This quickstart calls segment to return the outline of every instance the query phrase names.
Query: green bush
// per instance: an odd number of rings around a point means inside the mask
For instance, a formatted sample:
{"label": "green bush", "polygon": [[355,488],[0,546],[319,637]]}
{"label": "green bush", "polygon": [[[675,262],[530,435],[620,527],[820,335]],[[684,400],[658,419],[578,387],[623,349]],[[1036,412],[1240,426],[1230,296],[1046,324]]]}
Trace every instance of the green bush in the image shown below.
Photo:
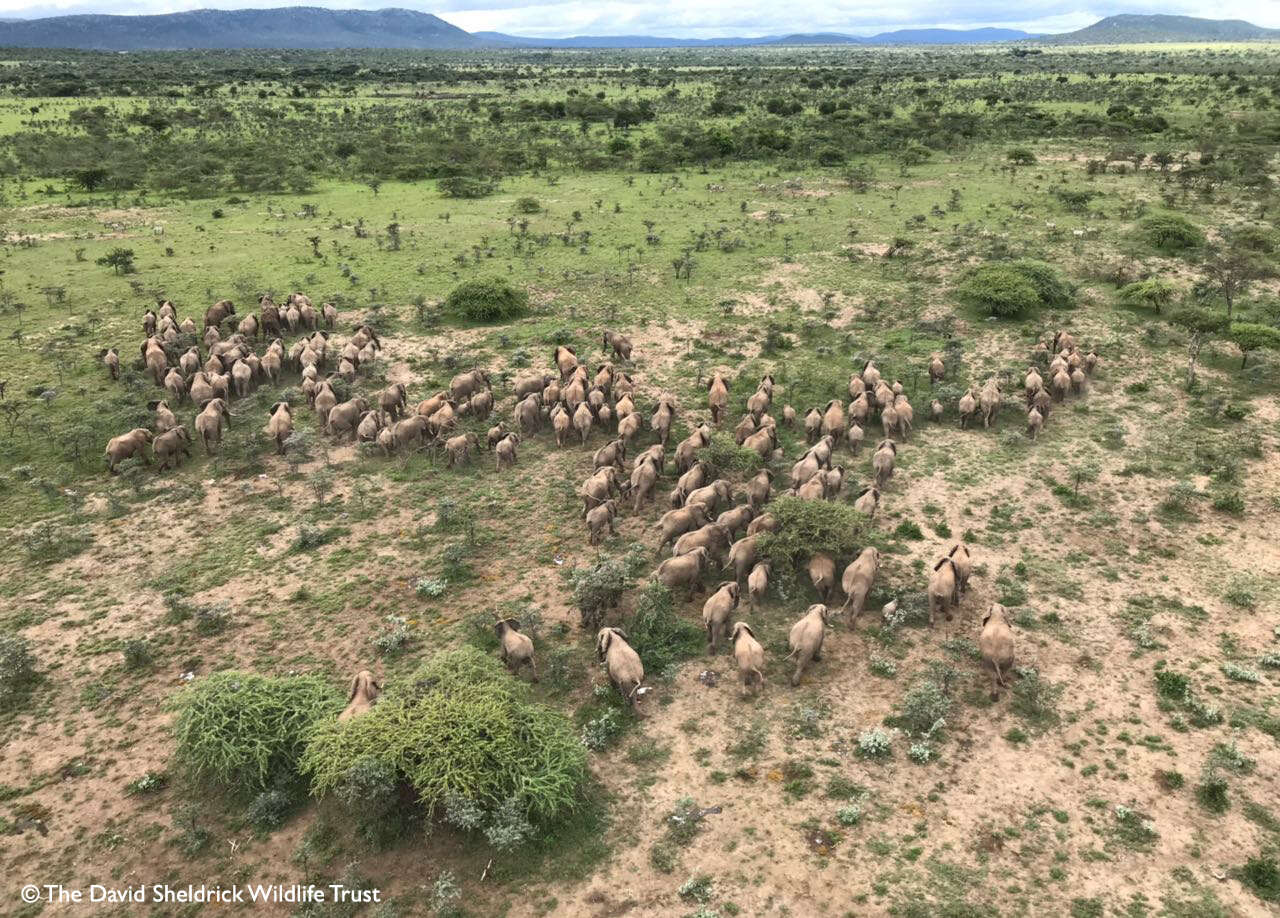
{"label": "green bush", "polygon": [[483,322],[505,321],[519,317],[525,313],[528,301],[527,292],[510,284],[501,278],[492,277],[475,279],[463,282],[453,289],[446,298],[445,305],[449,311],[470,321]]}
{"label": "green bush", "polygon": [[171,703],[176,710],[177,761],[194,778],[246,790],[263,790],[273,778],[292,774],[303,751],[308,731],[319,721],[335,717],[342,708],[342,698],[328,681],[314,676],[269,677],[233,671],[217,672],[183,690]]}
{"label": "green bush", "polygon": [[1264,349],[1280,352],[1280,329],[1260,323],[1240,323],[1232,322],[1227,331],[1227,336],[1240,351],[1242,357],[1241,368],[1243,369],[1251,352]]}
{"label": "green bush", "polygon": [[1280,867],[1274,857],[1259,856],[1248,860],[1245,865],[1236,872],[1241,882],[1263,900],[1273,902],[1280,902]]}
{"label": "green bush", "polygon": [[352,769],[391,768],[412,786],[429,815],[448,805],[457,813],[467,806],[480,809],[482,823],[501,823],[503,805],[513,799],[520,814],[537,821],[549,821],[575,807],[586,772],[586,752],[569,722],[560,713],[532,701],[526,684],[511,679],[497,659],[469,645],[439,654],[417,671],[407,688],[389,690],[369,713],[345,722],[330,721],[315,727],[300,764],[315,796],[323,796],[352,781]]}
{"label": "green bush", "polygon": [[1134,308],[1151,309],[1157,314],[1172,303],[1176,292],[1174,285],[1160,278],[1151,278],[1128,284],[1118,290],[1118,298],[1121,304]]}
{"label": "green bush", "polygon": [[527,214],[535,214],[541,212],[542,208],[541,204],[535,197],[529,196],[523,196],[517,199],[515,206],[516,210],[520,213]]}
{"label": "green bush", "polygon": [[497,187],[495,182],[469,176],[452,176],[440,180],[437,187],[445,197],[468,199],[482,198],[492,193]]}
{"label": "green bush", "polygon": [[762,532],[757,539],[757,551],[761,559],[771,562],[774,572],[785,573],[799,563],[805,562],[816,552],[825,552],[835,558],[850,558],[865,546],[869,519],[849,504],[833,501],[813,501],[784,496],[771,503],[768,509],[779,521],[779,532]]}
{"label": "green bush", "polygon": [[34,659],[30,649],[30,642],[24,637],[16,633],[2,633],[0,637],[0,709],[5,708],[17,698],[34,677]]}
{"label": "green bush", "polygon": [[737,444],[731,434],[721,431],[715,431],[712,435],[710,444],[702,456],[721,472],[735,472],[745,475],[753,475],[763,467],[764,461],[755,451]]}
{"label": "green bush", "polygon": [[670,590],[663,584],[653,581],[645,585],[639,592],[627,630],[629,642],[641,657],[649,673],[660,674],[673,665],[698,655],[702,650],[704,632],[700,627],[676,614]]}
{"label": "green bush", "polygon": [[956,289],[956,296],[966,305],[999,317],[1018,317],[1040,307],[1059,309],[1071,306],[1074,298],[1073,290],[1050,265],[1030,259],[1023,259],[1015,261],[990,263],[973,268],[964,275]]}
{"label": "green bush", "polygon": [[574,605],[579,609],[581,626],[588,631],[596,631],[607,612],[617,606],[623,594],[632,584],[630,559],[626,557],[603,558],[588,567],[573,568],[566,575],[572,590]]}
{"label": "green bush", "polygon": [[1177,253],[1203,244],[1204,236],[1200,229],[1181,215],[1169,213],[1153,213],[1142,218],[1138,223],[1136,231],[1140,239],[1160,251],[1167,253]]}

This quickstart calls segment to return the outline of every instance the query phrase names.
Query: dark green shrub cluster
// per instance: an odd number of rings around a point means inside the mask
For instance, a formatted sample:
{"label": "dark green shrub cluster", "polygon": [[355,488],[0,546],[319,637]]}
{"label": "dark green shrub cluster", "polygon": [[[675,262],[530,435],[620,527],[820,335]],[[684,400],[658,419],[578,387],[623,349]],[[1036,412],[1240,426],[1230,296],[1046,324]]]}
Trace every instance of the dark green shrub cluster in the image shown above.
{"label": "dark green shrub cluster", "polygon": [[496,183],[483,179],[470,176],[451,176],[440,180],[438,184],[439,190],[444,196],[453,198],[472,199],[486,197],[496,189]]}
{"label": "dark green shrub cluster", "polygon": [[602,559],[587,567],[575,567],[565,575],[572,589],[574,605],[579,609],[582,628],[592,631],[597,629],[608,611],[616,608],[623,594],[632,584],[632,557],[623,556]]}
{"label": "dark green shrub cluster", "polygon": [[471,321],[482,322],[505,321],[520,317],[525,313],[528,302],[527,292],[510,284],[504,279],[492,277],[469,280],[460,284],[451,291],[445,301],[446,308],[454,314]]}
{"label": "dark green shrub cluster", "polygon": [[676,614],[670,590],[664,585],[655,581],[647,584],[639,591],[627,630],[629,642],[641,657],[648,672],[659,675],[673,665],[698,655],[703,647],[703,629]]}
{"label": "dark green shrub cluster", "polygon": [[437,655],[416,673],[406,688],[389,690],[369,713],[345,722],[329,721],[315,727],[299,766],[317,797],[340,791],[350,796],[354,770],[377,771],[378,796],[384,800],[390,771],[410,784],[428,815],[439,812],[455,825],[469,821],[464,814],[477,810],[476,826],[483,829],[510,820],[503,808],[515,806],[518,813],[534,821],[551,821],[574,807],[586,774],[586,752],[568,720],[554,710],[531,701],[527,685],[511,678],[496,659],[468,645]]}
{"label": "dark green shrub cluster", "polygon": [[16,633],[2,633],[0,637],[0,709],[6,708],[19,696],[34,677],[34,658],[30,650],[30,642],[24,637]]}
{"label": "dark green shrub cluster", "polygon": [[798,563],[806,562],[815,552],[825,552],[835,558],[850,558],[865,546],[869,519],[848,504],[835,501],[813,501],[784,496],[769,504],[768,509],[779,521],[779,531],[775,533],[761,533],[757,542],[757,550],[762,559],[770,561],[775,572],[785,572]]}
{"label": "dark green shrub cluster", "polygon": [[1074,291],[1050,265],[1030,259],[1021,259],[1017,261],[988,263],[968,270],[955,290],[959,300],[969,306],[995,316],[1011,318],[1024,315],[1038,308],[1069,308],[1074,302]]}
{"label": "dark green shrub cluster", "polygon": [[759,454],[749,448],[738,445],[731,434],[721,431],[717,431],[712,434],[711,443],[702,456],[721,472],[735,472],[745,475],[752,475],[765,465]]}
{"label": "dark green shrub cluster", "polygon": [[1167,253],[1177,253],[1203,244],[1204,236],[1201,230],[1183,216],[1170,213],[1153,213],[1144,217],[1138,222],[1136,231],[1140,239],[1159,251]]}
{"label": "dark green shrub cluster", "polygon": [[336,716],[343,706],[341,696],[327,680],[313,676],[269,677],[233,671],[217,672],[191,685],[174,699],[178,763],[196,780],[208,780],[238,790],[261,790],[274,779],[294,773],[304,748],[308,731],[319,721]]}

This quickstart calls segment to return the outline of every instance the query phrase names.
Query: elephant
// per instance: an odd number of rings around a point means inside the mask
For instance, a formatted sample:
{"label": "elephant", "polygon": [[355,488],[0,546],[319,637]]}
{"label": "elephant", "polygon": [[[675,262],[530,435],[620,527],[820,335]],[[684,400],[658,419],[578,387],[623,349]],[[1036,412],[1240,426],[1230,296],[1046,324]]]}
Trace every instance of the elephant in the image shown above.
{"label": "elephant", "polygon": [[496,468],[499,472],[505,466],[514,466],[518,460],[516,448],[520,441],[520,437],[514,433],[509,433],[495,445]]}
{"label": "elephant", "polygon": [[482,421],[487,420],[494,406],[494,399],[492,391],[486,388],[472,394],[465,406],[468,412],[474,417]]}
{"label": "elephant", "polygon": [[806,437],[806,441],[811,444],[816,443],[822,432],[823,418],[823,414],[818,408],[814,407],[807,412],[804,421],[804,426]]}
{"label": "elephant", "polygon": [[685,470],[677,480],[676,487],[672,493],[671,502],[672,507],[679,507],[684,505],[690,493],[706,485],[712,478],[714,474],[714,469],[708,462],[699,460]]}
{"label": "elephant", "polygon": [[530,670],[532,682],[539,682],[534,657],[534,647],[531,638],[520,630],[520,621],[513,618],[498,619],[494,626],[499,642],[500,659],[513,675],[517,674],[521,666],[527,665]]}
{"label": "elephant", "polygon": [[883,432],[883,436],[887,438],[893,436],[896,432],[899,426],[899,416],[894,402],[883,406],[881,413],[881,420]]}
{"label": "elephant", "polygon": [[220,300],[206,310],[204,322],[206,328],[211,327],[218,328],[228,318],[236,315],[235,308],[231,301],[227,300]]}
{"label": "elephant", "polygon": [[172,467],[176,468],[183,456],[190,458],[190,448],[191,438],[185,426],[178,425],[155,437],[152,446],[154,456],[158,462],[159,471],[169,468],[172,459]]}
{"label": "elephant", "polygon": [[747,413],[742,418],[734,430],[734,439],[736,444],[740,446],[745,442],[748,437],[757,432],[759,428],[755,418],[751,414]]}
{"label": "elephant", "polygon": [[882,491],[893,476],[897,450],[896,443],[888,438],[881,441],[873,457],[872,463],[875,476],[875,486]]}
{"label": "elephant", "polygon": [[490,378],[487,372],[478,368],[454,376],[450,382],[449,391],[452,398],[456,400],[460,400],[468,397],[473,393],[490,385]]}
{"label": "elephant", "polygon": [[322,430],[327,430],[330,411],[337,405],[338,401],[331,384],[327,379],[318,383],[315,395],[313,399],[313,407]]}
{"label": "elephant", "polygon": [[729,550],[726,567],[733,566],[735,574],[735,582],[740,581],[753,569],[757,561],[757,535],[747,535],[732,544]]}
{"label": "elephant", "polygon": [[820,467],[825,468],[830,468],[831,458],[834,452],[834,439],[829,436],[823,436],[805,452],[805,456],[810,456],[817,460]]}
{"label": "elephant", "polygon": [[1087,377],[1083,370],[1079,368],[1074,368],[1070,374],[1070,380],[1072,391],[1076,394],[1083,394],[1087,386]]}
{"label": "elephant", "polygon": [[1033,442],[1037,440],[1040,431],[1043,425],[1043,417],[1039,411],[1032,405],[1027,414],[1027,434]]}
{"label": "elephant", "polygon": [[592,412],[585,402],[577,406],[572,418],[572,424],[574,428],[580,436],[581,444],[586,445],[594,419]]}
{"label": "elephant", "polygon": [[524,375],[517,377],[513,384],[514,395],[518,401],[529,395],[542,393],[545,388],[553,381],[554,375],[547,373],[532,375]]}
{"label": "elephant", "polygon": [[578,363],[574,349],[564,345],[558,345],[553,354],[553,361],[559,371],[561,380],[566,381],[577,367]]}
{"label": "elephant", "polygon": [[767,388],[763,385],[754,392],[748,399],[746,405],[747,411],[752,415],[757,418],[767,412],[771,406],[772,402],[772,383]]}
{"label": "elephant", "polygon": [[802,484],[799,488],[794,490],[794,495],[803,500],[822,500],[826,495],[826,482],[824,474],[818,473]]}
{"label": "elephant", "polygon": [[768,460],[776,449],[778,445],[776,428],[771,426],[760,430],[746,439],[742,445],[746,448],[750,449],[763,459]]}
{"label": "elephant", "polygon": [[353,678],[350,686],[347,706],[338,716],[339,721],[344,722],[360,715],[368,713],[376,703],[382,691],[381,685],[376,679],[372,673],[367,670],[361,670]]}
{"label": "elephant", "polygon": [[380,393],[378,398],[379,410],[394,420],[399,420],[405,415],[407,396],[405,384],[397,383],[389,386]]}
{"label": "elephant", "polygon": [[746,488],[749,505],[753,512],[757,512],[770,500],[771,486],[773,478],[773,472],[767,469],[762,469],[746,483]]}
{"label": "elephant", "polygon": [[808,572],[812,583],[819,596],[824,604],[828,603],[835,588],[836,582],[836,568],[834,559],[822,552],[816,552],[810,559],[808,566]]}
{"label": "elephant", "polygon": [[678,537],[672,548],[673,557],[687,554],[697,548],[704,547],[711,558],[718,560],[726,555],[729,549],[730,541],[728,532],[717,523],[710,522],[694,530],[690,531]]}
{"label": "elephant", "polygon": [[583,519],[593,509],[607,500],[614,494],[621,494],[621,488],[618,471],[614,466],[604,466],[593,473],[583,484],[579,490],[579,494],[583,499]]}
{"label": "elephant", "polygon": [[794,464],[790,473],[790,482],[792,489],[798,489],[819,474],[822,468],[821,461],[810,452],[806,452],[805,456]]}
{"label": "elephant", "polygon": [[[394,423],[388,430],[390,431],[390,441],[393,448],[397,449],[404,445],[411,443],[416,443],[420,446],[424,441],[428,423],[426,418],[420,415],[415,415]],[[382,443],[381,432],[379,438],[379,443]]]}
{"label": "elephant", "polygon": [[941,423],[944,417],[944,407],[941,401],[937,399],[933,399],[930,404],[929,415],[930,420],[935,423]]}
{"label": "elephant", "polygon": [[1043,387],[1044,383],[1043,379],[1034,366],[1029,366],[1024,381],[1024,391],[1027,399],[1029,402],[1036,392]]}
{"label": "elephant", "polygon": [[245,360],[238,360],[232,365],[231,375],[237,398],[247,397],[253,376],[253,372],[249,363]]}
{"label": "elephant", "polygon": [[702,612],[704,625],[707,635],[707,654],[713,657],[717,651],[720,640],[727,635],[731,613],[738,608],[739,600],[739,588],[737,582],[727,581],[720,584],[716,591],[704,603]]}
{"label": "elephant", "polygon": [[516,404],[513,410],[513,423],[517,429],[523,432],[533,432],[539,428],[541,421],[541,396],[536,393],[527,396]]}
{"label": "elephant", "polygon": [[258,340],[261,330],[261,324],[258,318],[255,314],[247,314],[238,324],[237,329],[237,333],[248,339]]}
{"label": "elephant", "polygon": [[338,311],[336,307],[333,303],[324,303],[321,308],[321,313],[326,326],[330,330],[334,329],[338,319]]}
{"label": "elephant", "polygon": [[149,339],[143,346],[143,351],[145,366],[152,376],[157,386],[163,386],[168,366],[167,356],[163,347],[156,339]]}
{"label": "elephant", "polygon": [[684,440],[679,443],[675,451],[674,458],[677,473],[684,473],[693,465],[697,458],[697,451],[710,445],[711,435],[711,429],[703,424]]}
{"label": "elephant", "polygon": [[956,564],[952,558],[944,557],[935,564],[927,588],[930,628],[934,625],[938,613],[942,614],[949,623],[953,617],[952,610],[958,603],[958,585],[959,577]]}
{"label": "elephant", "polygon": [[260,320],[262,331],[265,337],[280,338],[283,334],[283,321],[278,307],[268,299],[260,303]]}
{"label": "elephant", "polygon": [[468,462],[473,448],[479,450],[479,439],[475,433],[468,432],[448,438],[444,443],[444,450],[447,457],[446,467],[453,467]]}
{"label": "elephant", "polygon": [[823,414],[820,429],[822,435],[831,436],[834,442],[838,442],[845,432],[846,418],[843,403],[837,399],[833,399],[828,402]]}
{"label": "elephant", "polygon": [[662,534],[658,547],[659,554],[666,545],[688,532],[697,530],[710,522],[706,509],[702,504],[694,504],[690,506],[671,510],[664,514],[658,524]]}
{"label": "elephant", "polygon": [[630,477],[630,491],[633,496],[633,511],[639,513],[645,499],[651,499],[660,474],[661,464],[661,459],[650,459],[637,462]]}
{"label": "elephant", "polygon": [[312,330],[316,330],[318,323],[318,315],[315,309],[309,302],[305,302],[296,305],[299,317],[299,322],[302,327]]}
{"label": "elephant", "polygon": [[846,433],[846,441],[853,456],[858,456],[862,444],[865,438],[865,429],[856,422],[851,424]]}
{"label": "elephant", "polygon": [[863,610],[865,602],[874,582],[879,567],[879,551],[873,547],[866,547],[858,557],[845,568],[841,580],[841,587],[847,598],[841,609],[842,615],[851,612],[850,626],[854,625]]}
{"label": "elephant", "polygon": [[731,635],[734,656],[738,667],[744,695],[749,692],[758,692],[765,682],[763,673],[764,661],[764,650],[747,623],[739,621],[734,624]]}
{"label": "elephant", "polygon": [[685,501],[686,506],[692,503],[703,503],[709,515],[715,513],[720,505],[729,503],[732,499],[731,485],[727,480],[719,479],[709,484],[690,492]]}
{"label": "elephant", "polygon": [[674,398],[668,395],[663,395],[659,400],[658,405],[652,416],[650,423],[652,429],[658,432],[660,443],[665,448],[667,444],[676,409],[676,404]]}
{"label": "elephant", "polygon": [[550,414],[550,421],[558,448],[563,448],[567,442],[573,426],[571,417],[561,404],[555,404],[552,408]]}
{"label": "elephant", "polygon": [[500,422],[488,430],[486,438],[486,448],[492,450],[497,443],[507,434],[507,430],[502,422]]}
{"label": "elephant", "polygon": [[1047,390],[1042,388],[1035,393],[1031,403],[1035,409],[1040,412],[1042,418],[1047,419],[1051,410],[1053,400]]}
{"label": "elephant", "polygon": [[791,686],[798,686],[805,670],[811,662],[819,662],[826,630],[830,622],[830,612],[827,606],[822,604],[814,604],[809,607],[805,615],[793,625],[789,633],[788,644],[791,651],[789,657],[795,657],[797,662],[795,671],[791,678]]}
{"label": "elephant", "polygon": [[724,527],[732,538],[739,530],[743,530],[755,516],[755,512],[749,504],[742,504],[722,512],[716,519],[716,523]]}
{"label": "elephant", "polygon": [[712,424],[719,427],[724,412],[728,405],[728,386],[722,373],[718,371],[713,373],[708,383],[708,402],[712,417]]}
{"label": "elephant", "polygon": [[290,406],[286,401],[280,401],[271,406],[269,419],[264,429],[264,433],[275,441],[277,454],[284,455],[286,450],[286,442],[293,432],[293,424]]}
{"label": "elephant", "polygon": [[1056,401],[1063,401],[1070,390],[1071,386],[1071,377],[1065,368],[1061,368],[1056,371],[1052,377],[1051,383],[1053,391],[1053,396]]}
{"label": "elephant", "polygon": [[851,422],[865,426],[871,414],[871,398],[869,393],[865,391],[849,403],[848,414]]}
{"label": "elephant", "polygon": [[955,566],[957,591],[955,600],[957,604],[967,591],[968,584],[972,571],[972,561],[970,553],[964,543],[956,543],[948,553],[948,557],[953,561]]}
{"label": "elephant", "polygon": [[164,379],[164,387],[175,404],[180,404],[187,393],[187,385],[186,380],[182,374],[178,369],[174,368],[169,370]]}
{"label": "elephant", "polygon": [[627,641],[626,631],[615,627],[604,627],[598,633],[596,646],[598,659],[605,662],[610,681],[628,703],[634,707],[640,694],[640,689],[644,679],[644,669],[639,656]]}
{"label": "elephant", "polygon": [[859,494],[857,498],[854,502],[854,509],[865,514],[870,518],[874,518],[876,512],[881,498],[881,493],[876,487],[869,487]]}
{"label": "elephant", "polygon": [[157,329],[157,314],[153,311],[149,309],[144,312],[143,321],[143,328],[145,337],[152,337],[156,335]]}
{"label": "elephant", "polygon": [[1054,336],[1051,347],[1052,351],[1067,350],[1074,350],[1076,346],[1076,339],[1070,333],[1059,330]]}
{"label": "elephant", "polygon": [[992,421],[996,419],[1001,405],[1001,388],[994,378],[989,378],[978,394],[979,409],[982,415],[984,428],[989,428]]}
{"label": "elephant", "polygon": [[153,434],[144,428],[135,428],[127,433],[114,437],[109,440],[105,450],[105,458],[110,474],[116,474],[116,469],[120,462],[138,455],[145,464],[150,464],[145,447],[153,442]]}
{"label": "elephant", "polygon": [[356,432],[357,442],[366,443],[376,442],[378,435],[384,426],[383,413],[379,410],[371,410],[365,412],[361,417]]}
{"label": "elephant", "polygon": [[747,528],[747,535],[754,535],[760,532],[777,532],[780,525],[778,520],[772,513],[766,513],[753,519]]}
{"label": "elephant", "polygon": [[1087,374],[1092,376],[1098,367],[1100,358],[1092,349],[1084,358],[1083,368]]}
{"label": "elephant", "polygon": [[863,381],[867,389],[874,390],[881,379],[881,375],[879,370],[874,364],[873,360],[869,359],[864,365],[861,375]]}
{"label": "elephant", "polygon": [[155,413],[154,425],[156,434],[162,434],[178,426],[177,419],[164,400],[160,400],[149,405]]}
{"label": "elephant", "polygon": [[769,562],[757,562],[753,567],[747,579],[748,592],[752,608],[757,609],[768,588],[770,568]]}
{"label": "elephant", "polygon": [[367,401],[363,398],[357,396],[335,406],[328,412],[325,426],[328,432],[336,438],[349,432],[354,443],[360,419],[365,412],[369,410]]}
{"label": "elephant", "polygon": [[958,412],[960,419],[960,425],[961,429],[966,429],[969,422],[973,419],[977,412],[978,408],[977,399],[971,386],[959,400],[958,405]]}
{"label": "elephant", "polygon": [[602,350],[607,350],[611,348],[615,356],[622,361],[631,361],[632,343],[626,335],[605,330],[602,335]]}
{"label": "elephant", "polygon": [[859,398],[866,390],[866,384],[859,373],[853,373],[850,377],[847,390],[850,397],[851,403]]}
{"label": "elephant", "polygon": [[111,379],[114,380],[119,380],[120,365],[119,356],[117,348],[111,347],[103,351],[100,355],[104,366],[107,370]]}
{"label": "elephant", "polygon": [[929,377],[931,386],[935,385],[945,377],[945,365],[940,354],[935,353],[931,356],[928,368]]}
{"label": "elephant", "polygon": [[595,377],[593,378],[592,385],[593,390],[598,390],[602,395],[607,397],[611,393],[616,370],[612,363],[606,362],[598,366]]}
{"label": "elephant", "polygon": [[614,525],[618,507],[616,500],[609,498],[587,512],[585,519],[589,534],[589,544],[593,546],[598,545],[602,539],[605,531],[611,536],[617,535]]}
{"label": "elephant", "polygon": [[999,687],[1008,685],[1006,678],[1014,666],[1014,635],[1005,607],[998,603],[993,603],[982,619],[982,629],[979,640],[979,650],[984,667],[991,670],[992,681],[990,699],[995,702],[999,697]]}
{"label": "elephant", "polygon": [[909,434],[913,427],[914,410],[906,396],[902,394],[897,394],[893,406],[897,414],[899,435],[905,441],[909,438]]}
{"label": "elephant", "polygon": [[709,551],[703,546],[694,549],[686,554],[682,554],[663,561],[654,572],[654,579],[671,589],[681,585],[687,587],[689,601],[693,600],[694,593],[700,590],[702,576],[709,563]]}
{"label": "elephant", "polygon": [[615,413],[620,421],[632,415],[636,411],[633,398],[628,394],[620,397],[615,404]]}
{"label": "elephant", "polygon": [[427,418],[427,430],[434,437],[438,438],[452,431],[457,424],[458,416],[455,404],[451,399],[447,401],[435,412]]}
{"label": "elephant", "polygon": [[230,428],[230,413],[224,398],[215,398],[205,403],[195,420],[195,427],[208,454],[213,454],[221,439],[224,425]]}

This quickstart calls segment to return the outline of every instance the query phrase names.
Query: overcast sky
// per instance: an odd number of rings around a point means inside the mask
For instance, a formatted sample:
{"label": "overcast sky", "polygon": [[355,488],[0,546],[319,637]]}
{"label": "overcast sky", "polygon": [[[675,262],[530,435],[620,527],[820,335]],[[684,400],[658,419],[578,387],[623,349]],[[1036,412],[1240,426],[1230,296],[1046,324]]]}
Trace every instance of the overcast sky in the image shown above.
{"label": "overcast sky", "polygon": [[[989,0],[898,0],[892,4],[882,0],[793,0],[784,4],[769,0],[441,0],[430,7],[407,2],[402,5],[435,14],[468,31],[488,30],[540,37],[636,34],[698,38],[828,31],[867,35],[905,27],[945,27],[961,29],[996,26],[1039,32],[1070,31],[1116,13],[1171,13],[1219,19],[1241,18],[1263,26],[1280,28],[1280,0],[1096,0],[1089,6],[1078,0],[1024,0],[1018,4],[994,3]],[[0,17],[33,17],[86,12],[133,14],[169,12],[207,7],[234,8],[301,5],[374,9],[398,4],[389,0],[155,0],[0,0]]]}

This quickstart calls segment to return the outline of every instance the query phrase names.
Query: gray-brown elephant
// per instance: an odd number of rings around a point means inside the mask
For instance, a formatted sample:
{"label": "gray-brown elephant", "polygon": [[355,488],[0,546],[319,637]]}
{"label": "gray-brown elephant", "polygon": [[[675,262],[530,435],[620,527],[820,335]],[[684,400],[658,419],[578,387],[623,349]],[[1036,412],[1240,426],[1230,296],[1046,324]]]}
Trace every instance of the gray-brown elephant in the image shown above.
{"label": "gray-brown elephant", "polygon": [[379,410],[390,417],[392,421],[401,419],[404,415],[407,401],[407,393],[405,385],[400,382],[389,386],[379,394]]}
{"label": "gray-brown elephant", "polygon": [[499,641],[500,658],[512,674],[517,674],[521,667],[527,665],[531,674],[531,681],[539,682],[534,657],[534,646],[531,638],[520,630],[520,623],[518,619],[508,618],[496,621],[495,632]]}
{"label": "gray-brown elephant", "polygon": [[854,625],[863,610],[868,595],[874,583],[879,564],[879,551],[873,547],[866,547],[857,558],[846,567],[842,575],[841,586],[846,596],[846,600],[841,610],[842,615],[851,612],[850,626]]}
{"label": "gray-brown elephant", "polygon": [[602,336],[602,350],[607,350],[611,348],[617,358],[624,361],[630,361],[633,347],[629,338],[623,334],[605,330]]}
{"label": "gray-brown elephant", "polygon": [[734,656],[738,667],[744,694],[748,692],[757,692],[764,686],[764,650],[747,623],[739,621],[734,624],[732,632],[732,640]]}
{"label": "gray-brown elephant", "polygon": [[286,401],[276,402],[271,406],[269,419],[264,429],[264,433],[274,441],[276,446],[276,452],[281,455],[285,454],[286,448],[285,444],[287,440],[293,433],[293,421],[290,407]]}
{"label": "gray-brown elephant", "polygon": [[225,400],[221,398],[214,398],[205,404],[195,419],[195,428],[200,437],[207,454],[213,454],[220,443],[224,426],[229,428],[231,416]]}
{"label": "gray-brown elephant", "polygon": [[140,457],[145,464],[150,464],[146,451],[147,445],[151,444],[153,437],[152,433],[144,428],[135,428],[127,433],[110,439],[105,449],[105,459],[110,474],[116,474],[117,466],[122,462],[135,456]]}
{"label": "gray-brown elephant", "polygon": [[586,515],[585,519],[589,534],[589,544],[593,546],[597,545],[601,542],[606,531],[611,536],[616,536],[617,534],[614,524],[618,508],[616,500],[608,499],[590,510]]}
{"label": "gray-brown elephant", "polygon": [[979,649],[984,667],[991,670],[992,683],[990,696],[992,701],[998,700],[1000,687],[1007,687],[1007,676],[1013,669],[1015,658],[1014,637],[1011,625],[1005,607],[998,603],[993,603],[983,618],[979,644]]}
{"label": "gray-brown elephant", "polygon": [[626,701],[634,707],[640,693],[640,689],[644,679],[644,668],[639,656],[628,642],[626,633],[622,629],[614,627],[604,627],[598,633],[596,646],[598,658],[605,663],[610,682]]}
{"label": "gray-brown elephant", "polygon": [[727,581],[720,584],[716,591],[705,601],[702,610],[704,627],[707,634],[707,653],[712,656],[717,652],[720,641],[728,635],[730,617],[739,605],[739,588],[737,582]]}
{"label": "gray-brown elephant", "polygon": [[191,438],[185,426],[179,425],[155,437],[152,446],[153,454],[158,464],[158,469],[162,471],[170,467],[176,468],[183,457],[190,458],[190,450]]}
{"label": "gray-brown elephant", "polygon": [[339,715],[339,721],[346,721],[358,716],[369,712],[376,703],[382,691],[381,685],[369,670],[361,670],[353,678],[350,686],[347,706]]}
{"label": "gray-brown elephant", "polygon": [[360,419],[369,408],[367,401],[362,397],[357,396],[334,406],[327,415],[326,427],[329,433],[337,438],[349,433],[354,442]]}
{"label": "gray-brown elephant", "polygon": [[692,601],[694,594],[701,589],[701,579],[709,564],[709,553],[706,547],[698,547],[688,553],[667,559],[660,564],[654,573],[654,578],[670,589],[683,586],[687,588],[689,601]]}
{"label": "gray-brown elephant", "polygon": [[826,629],[830,623],[830,612],[826,605],[814,604],[809,607],[805,615],[793,625],[789,633],[788,642],[791,652],[789,656],[796,658],[796,668],[791,678],[791,686],[798,686],[805,670],[811,662],[820,662]]}

